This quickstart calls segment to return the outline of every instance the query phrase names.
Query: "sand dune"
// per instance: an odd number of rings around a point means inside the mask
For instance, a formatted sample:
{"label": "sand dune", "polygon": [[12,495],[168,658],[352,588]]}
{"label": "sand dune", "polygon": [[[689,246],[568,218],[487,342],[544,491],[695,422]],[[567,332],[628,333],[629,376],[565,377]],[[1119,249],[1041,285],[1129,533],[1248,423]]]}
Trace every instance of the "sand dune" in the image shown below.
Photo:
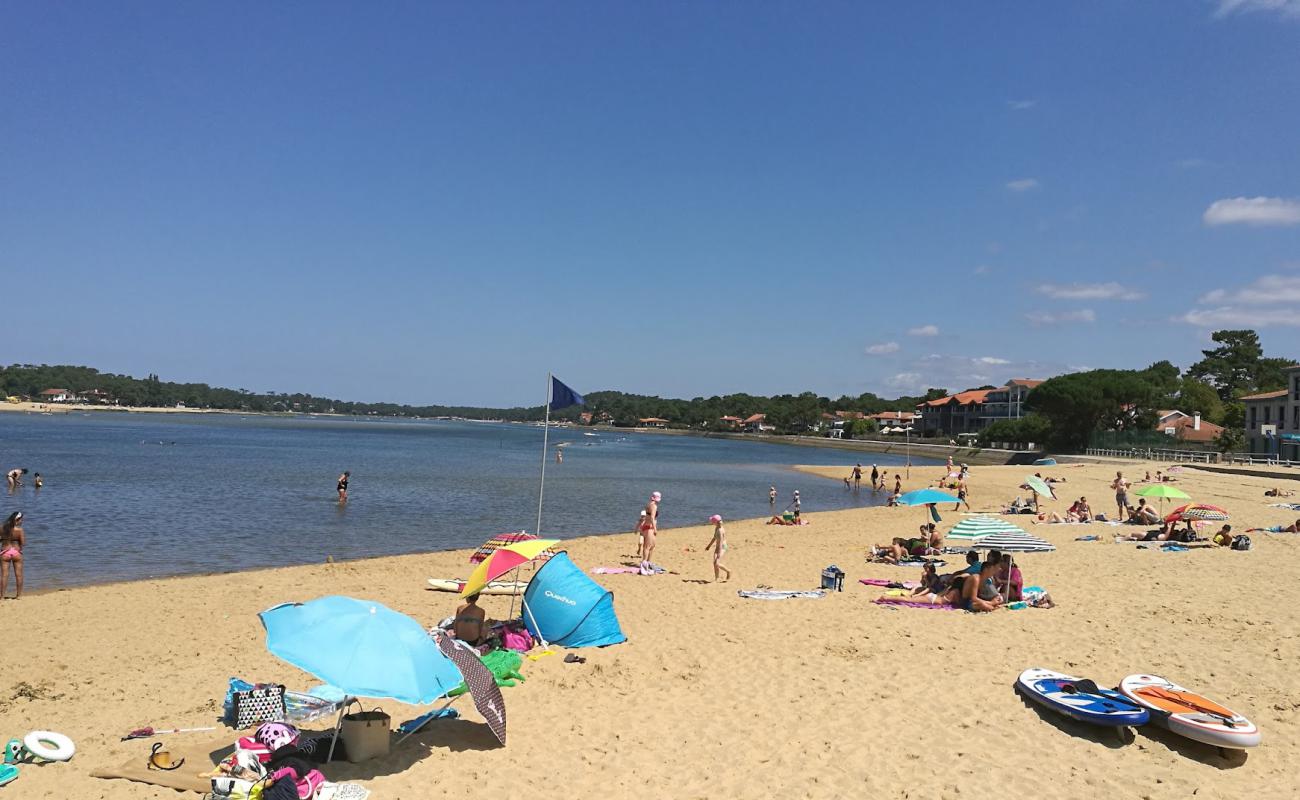
{"label": "sand dune", "polygon": [[[587,664],[564,664],[559,655],[524,664],[527,684],[506,689],[511,745],[496,749],[475,711],[411,740],[382,760],[330,768],[331,778],[363,780],[377,799],[535,792],[573,797],[1015,797],[1284,798],[1297,793],[1291,766],[1299,755],[1300,536],[1254,534],[1254,550],[1169,553],[1109,542],[1114,529],[1103,526],[1028,526],[1060,550],[1020,558],[1028,582],[1048,586],[1060,606],[983,615],[880,607],[869,603],[880,591],[856,583],[862,577],[911,578],[910,569],[862,563],[867,545],[916,529],[922,510],[877,508],[825,513],[806,507],[809,527],[774,527],[757,520],[728,523],[733,582],[711,585],[705,525],[664,532],[656,559],[671,571],[661,576],[598,576],[613,591],[628,643],[585,653]],[[465,551],[335,564],[101,586],[36,595],[0,604],[4,634],[0,675],[0,739],[38,727],[68,733],[80,748],[72,763],[29,766],[7,792],[23,798],[175,798],[171,790],[89,778],[92,769],[146,756],[149,741],[118,742],[132,727],[213,725],[229,675],[307,686],[313,679],[267,654],[256,612],[276,603],[336,593],[376,599],[431,624],[451,611],[454,597],[424,590],[425,577],[468,574]],[[1244,758],[1144,728],[1131,744],[1026,706],[1010,688],[1020,670],[1037,664],[1111,683],[1132,672],[1153,670],[1217,698],[1258,722],[1265,742]],[[1291,522],[1298,514],[1269,508],[1261,492],[1278,481],[1188,471],[1177,484],[1196,499],[1227,506],[1237,527]],[[750,601],[736,597],[738,587],[811,588],[829,562],[847,570],[845,591],[822,600]],[[1013,496],[1026,468],[976,467],[971,486],[975,508],[992,508]],[[1111,466],[1061,467],[1049,471],[1067,477],[1061,496],[1087,494],[1096,510],[1109,509]],[[628,562],[635,542],[626,535],[571,540],[567,549],[583,568]],[[938,475],[935,468],[914,469],[909,490]],[[505,614],[508,598],[484,598],[490,614]],[[399,721],[417,710],[382,701]],[[838,480],[848,467],[807,468]],[[755,486],[757,514],[766,511],[765,486]],[[1075,542],[1083,534],[1102,535],[1102,542]],[[1148,466],[1123,465],[1134,478]],[[945,525],[961,519],[945,510]]]}

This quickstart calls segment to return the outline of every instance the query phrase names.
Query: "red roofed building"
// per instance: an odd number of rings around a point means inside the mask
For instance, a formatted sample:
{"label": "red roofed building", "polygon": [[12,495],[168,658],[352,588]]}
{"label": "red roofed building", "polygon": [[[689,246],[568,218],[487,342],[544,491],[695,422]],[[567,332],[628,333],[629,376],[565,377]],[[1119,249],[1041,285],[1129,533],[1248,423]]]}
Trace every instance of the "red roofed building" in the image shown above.
{"label": "red roofed building", "polygon": [[642,418],[637,421],[641,427],[662,428],[666,428],[669,420],[650,417],[652,418]]}
{"label": "red roofed building", "polygon": [[1024,416],[1024,402],[1032,390],[1042,384],[1042,380],[1022,379],[1013,379],[1004,386],[992,389],[970,390],[919,404],[917,408],[920,413],[922,434],[926,436],[951,436],[976,433],[996,421],[1007,419],[1017,419]]}
{"label": "red roofed building", "polygon": [[76,402],[78,398],[75,394],[65,389],[57,388],[50,388],[38,393],[42,401],[56,403],[65,403]]}
{"label": "red roofed building", "polygon": [[727,415],[718,419],[717,424],[717,428],[725,430],[736,430],[743,421],[740,417]]}
{"label": "red roofed building", "polygon": [[755,414],[742,421],[743,428],[750,432],[761,432],[775,430],[774,426],[769,425],[765,423],[766,418],[766,414]]}
{"label": "red roofed building", "polygon": [[1221,426],[1202,420],[1199,413],[1190,415],[1180,412],[1175,412],[1156,424],[1155,429],[1181,441],[1201,443],[1211,443],[1225,429]]}

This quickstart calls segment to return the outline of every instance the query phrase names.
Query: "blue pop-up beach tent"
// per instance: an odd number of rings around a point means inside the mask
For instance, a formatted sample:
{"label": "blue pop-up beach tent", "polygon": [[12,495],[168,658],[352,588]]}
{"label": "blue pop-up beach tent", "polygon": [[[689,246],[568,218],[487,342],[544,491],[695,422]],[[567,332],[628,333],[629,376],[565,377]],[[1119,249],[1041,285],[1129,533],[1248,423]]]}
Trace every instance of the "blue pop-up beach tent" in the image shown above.
{"label": "blue pop-up beach tent", "polygon": [[614,610],[612,593],[589,578],[574,564],[565,552],[559,552],[540,567],[529,583],[523,597],[524,619],[528,631],[545,642],[570,647],[597,647],[621,643],[626,640]]}

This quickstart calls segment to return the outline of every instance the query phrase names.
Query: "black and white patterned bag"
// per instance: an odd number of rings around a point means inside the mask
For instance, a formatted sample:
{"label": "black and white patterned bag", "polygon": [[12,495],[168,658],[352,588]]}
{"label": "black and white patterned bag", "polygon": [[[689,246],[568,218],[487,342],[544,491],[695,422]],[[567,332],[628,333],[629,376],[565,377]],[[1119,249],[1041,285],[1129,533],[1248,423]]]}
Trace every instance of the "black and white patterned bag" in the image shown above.
{"label": "black and white patterned bag", "polygon": [[286,713],[284,685],[267,685],[234,693],[234,703],[235,729],[242,730],[263,722],[283,720]]}

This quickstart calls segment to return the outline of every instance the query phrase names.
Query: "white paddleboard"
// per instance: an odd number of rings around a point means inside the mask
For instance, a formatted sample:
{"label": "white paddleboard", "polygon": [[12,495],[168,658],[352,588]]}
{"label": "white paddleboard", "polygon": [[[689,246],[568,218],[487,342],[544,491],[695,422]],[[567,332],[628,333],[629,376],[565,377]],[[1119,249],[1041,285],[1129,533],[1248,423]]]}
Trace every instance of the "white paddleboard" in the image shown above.
{"label": "white paddleboard", "polygon": [[1124,696],[1153,711],[1151,717],[1153,721],[1184,737],[1217,747],[1240,749],[1257,746],[1262,739],[1256,724],[1243,716],[1217,703],[1159,676],[1136,674],[1124,678],[1119,687]]}
{"label": "white paddleboard", "polygon": [[[499,595],[522,594],[527,587],[528,582],[495,581],[490,583],[478,593],[485,595]],[[430,578],[426,581],[432,590],[460,593],[465,585],[463,580],[434,578]]]}

